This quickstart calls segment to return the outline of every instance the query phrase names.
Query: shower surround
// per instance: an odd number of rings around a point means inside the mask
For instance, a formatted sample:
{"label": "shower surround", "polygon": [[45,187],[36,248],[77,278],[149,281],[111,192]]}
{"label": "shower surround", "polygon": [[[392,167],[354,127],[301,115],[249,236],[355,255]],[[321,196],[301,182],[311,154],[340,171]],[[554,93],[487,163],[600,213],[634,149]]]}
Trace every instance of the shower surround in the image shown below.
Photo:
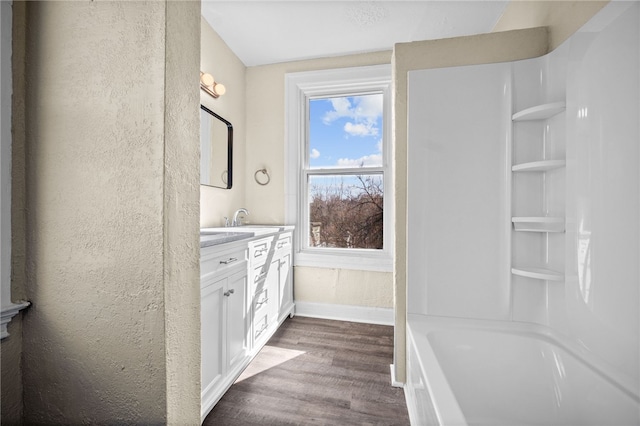
{"label": "shower surround", "polygon": [[[640,3],[612,2],[562,45],[546,56],[522,61],[413,71],[409,72],[408,219],[408,285],[409,343],[408,388],[420,382],[417,361],[411,362],[411,356],[422,359],[414,338],[429,332],[418,325],[453,317],[483,323],[529,326],[588,361],[585,368],[613,383],[638,405],[640,390],[640,127],[640,33]],[[483,422],[477,413],[465,420],[470,424]],[[414,422],[421,420],[419,408],[413,407]],[[555,402],[567,413],[562,397]],[[499,413],[483,413],[488,418],[499,418]],[[526,386],[513,392],[528,392]],[[634,420],[640,421],[640,408]],[[531,424],[544,420],[531,418]],[[479,358],[477,368],[484,368]]]}

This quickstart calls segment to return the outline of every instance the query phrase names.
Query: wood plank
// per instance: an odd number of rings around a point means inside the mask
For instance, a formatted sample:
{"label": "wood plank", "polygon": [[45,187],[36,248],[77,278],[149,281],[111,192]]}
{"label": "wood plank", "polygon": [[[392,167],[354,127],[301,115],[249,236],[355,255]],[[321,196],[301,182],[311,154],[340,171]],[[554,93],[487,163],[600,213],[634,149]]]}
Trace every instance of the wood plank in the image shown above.
{"label": "wood plank", "polygon": [[203,425],[256,425],[260,424],[295,425],[307,424],[374,425],[408,425],[409,421],[403,390],[390,385],[389,365],[392,361],[393,351],[393,327],[300,317],[295,317],[285,321],[258,356],[218,403],[204,421]]}

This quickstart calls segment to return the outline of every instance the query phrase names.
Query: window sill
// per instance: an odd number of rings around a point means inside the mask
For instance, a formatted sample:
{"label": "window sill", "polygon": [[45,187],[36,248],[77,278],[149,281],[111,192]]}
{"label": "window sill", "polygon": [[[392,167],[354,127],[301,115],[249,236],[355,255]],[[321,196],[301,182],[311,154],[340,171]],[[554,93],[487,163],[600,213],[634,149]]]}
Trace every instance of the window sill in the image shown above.
{"label": "window sill", "polygon": [[324,253],[316,253],[304,251],[295,253],[294,262],[294,266],[299,266],[323,268],[356,270],[380,272],[393,272],[393,258],[387,253],[376,253],[372,254],[366,253],[349,254],[332,252]]}
{"label": "window sill", "polygon": [[20,303],[13,303],[8,306],[2,307],[1,312],[0,319],[0,340],[5,338],[9,336],[7,329],[7,327],[13,317],[19,313],[23,309],[24,309],[30,305],[30,302],[22,302]]}

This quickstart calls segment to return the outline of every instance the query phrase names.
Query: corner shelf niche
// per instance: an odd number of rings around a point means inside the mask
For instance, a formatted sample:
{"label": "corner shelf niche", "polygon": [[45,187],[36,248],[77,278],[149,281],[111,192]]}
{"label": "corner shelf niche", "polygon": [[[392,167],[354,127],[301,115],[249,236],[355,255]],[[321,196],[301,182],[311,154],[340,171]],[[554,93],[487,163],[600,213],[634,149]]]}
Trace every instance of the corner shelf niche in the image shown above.
{"label": "corner shelf niche", "polygon": [[513,267],[511,271],[514,275],[541,280],[552,281],[564,281],[564,274],[559,272],[547,269],[530,267],[524,268],[517,268]]}
{"label": "corner shelf niche", "polygon": [[512,220],[515,231],[532,232],[565,232],[565,219],[561,217],[513,217]]}
{"label": "corner shelf niche", "polygon": [[518,112],[512,115],[512,121],[525,121],[544,120],[552,117],[562,112],[566,109],[566,104],[564,101],[558,102],[543,104],[528,108]]}
{"label": "corner shelf niche", "polygon": [[512,167],[512,172],[545,172],[551,170],[560,168],[565,167],[567,161],[563,160],[543,160],[541,161],[537,161],[519,164]]}
{"label": "corner shelf niche", "polygon": [[[511,218],[513,225],[513,230],[517,233],[532,233],[541,235],[542,241],[549,241],[548,234],[561,234],[565,232],[566,226],[565,217],[543,216],[514,216]],[[565,278],[564,273],[559,271],[545,268],[528,255],[523,258],[513,259],[515,263],[511,269],[512,275],[547,282],[564,282]],[[565,102],[553,102],[538,105],[524,109],[513,114],[511,118],[514,126],[521,122],[543,122],[567,110]],[[534,161],[524,162],[512,165],[511,170],[514,175],[524,173],[545,173],[566,167],[566,159],[541,159]],[[547,140],[541,138],[542,152],[546,151]],[[560,178],[558,174],[554,174],[554,182]],[[546,247],[545,251],[547,256],[550,248]],[[544,189],[541,197],[546,197]],[[559,265],[556,258],[554,264]],[[533,242],[534,240],[520,240]],[[543,176],[543,181],[547,180]],[[541,243],[543,247],[545,243]]]}

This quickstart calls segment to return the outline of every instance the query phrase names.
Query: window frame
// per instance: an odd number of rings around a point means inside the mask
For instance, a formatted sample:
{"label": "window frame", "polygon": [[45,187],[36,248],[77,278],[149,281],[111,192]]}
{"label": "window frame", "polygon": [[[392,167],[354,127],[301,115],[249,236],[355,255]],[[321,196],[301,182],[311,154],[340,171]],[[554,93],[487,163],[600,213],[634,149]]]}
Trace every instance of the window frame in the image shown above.
{"label": "window frame", "polygon": [[[285,74],[285,177],[285,223],[296,225],[294,244],[294,266],[304,266],[390,272],[393,267],[393,231],[394,217],[393,204],[394,194],[391,141],[391,66],[386,64],[370,66],[291,73]],[[309,175],[334,174],[366,175],[379,173],[383,175],[384,206],[383,227],[383,249],[356,249],[307,247],[309,222],[308,187],[306,183]],[[308,123],[309,116],[308,101],[315,99],[364,95],[375,93],[383,93],[382,144],[383,165],[358,168],[309,168]]]}
{"label": "window frame", "polygon": [[11,157],[12,140],[11,127],[12,113],[11,109],[12,87],[12,10],[13,6],[12,1],[0,1],[0,83],[0,127],[1,138],[0,147],[1,153],[0,160],[0,340],[9,336],[7,328],[12,318],[21,310],[28,306],[28,302],[12,303],[11,288]]}

